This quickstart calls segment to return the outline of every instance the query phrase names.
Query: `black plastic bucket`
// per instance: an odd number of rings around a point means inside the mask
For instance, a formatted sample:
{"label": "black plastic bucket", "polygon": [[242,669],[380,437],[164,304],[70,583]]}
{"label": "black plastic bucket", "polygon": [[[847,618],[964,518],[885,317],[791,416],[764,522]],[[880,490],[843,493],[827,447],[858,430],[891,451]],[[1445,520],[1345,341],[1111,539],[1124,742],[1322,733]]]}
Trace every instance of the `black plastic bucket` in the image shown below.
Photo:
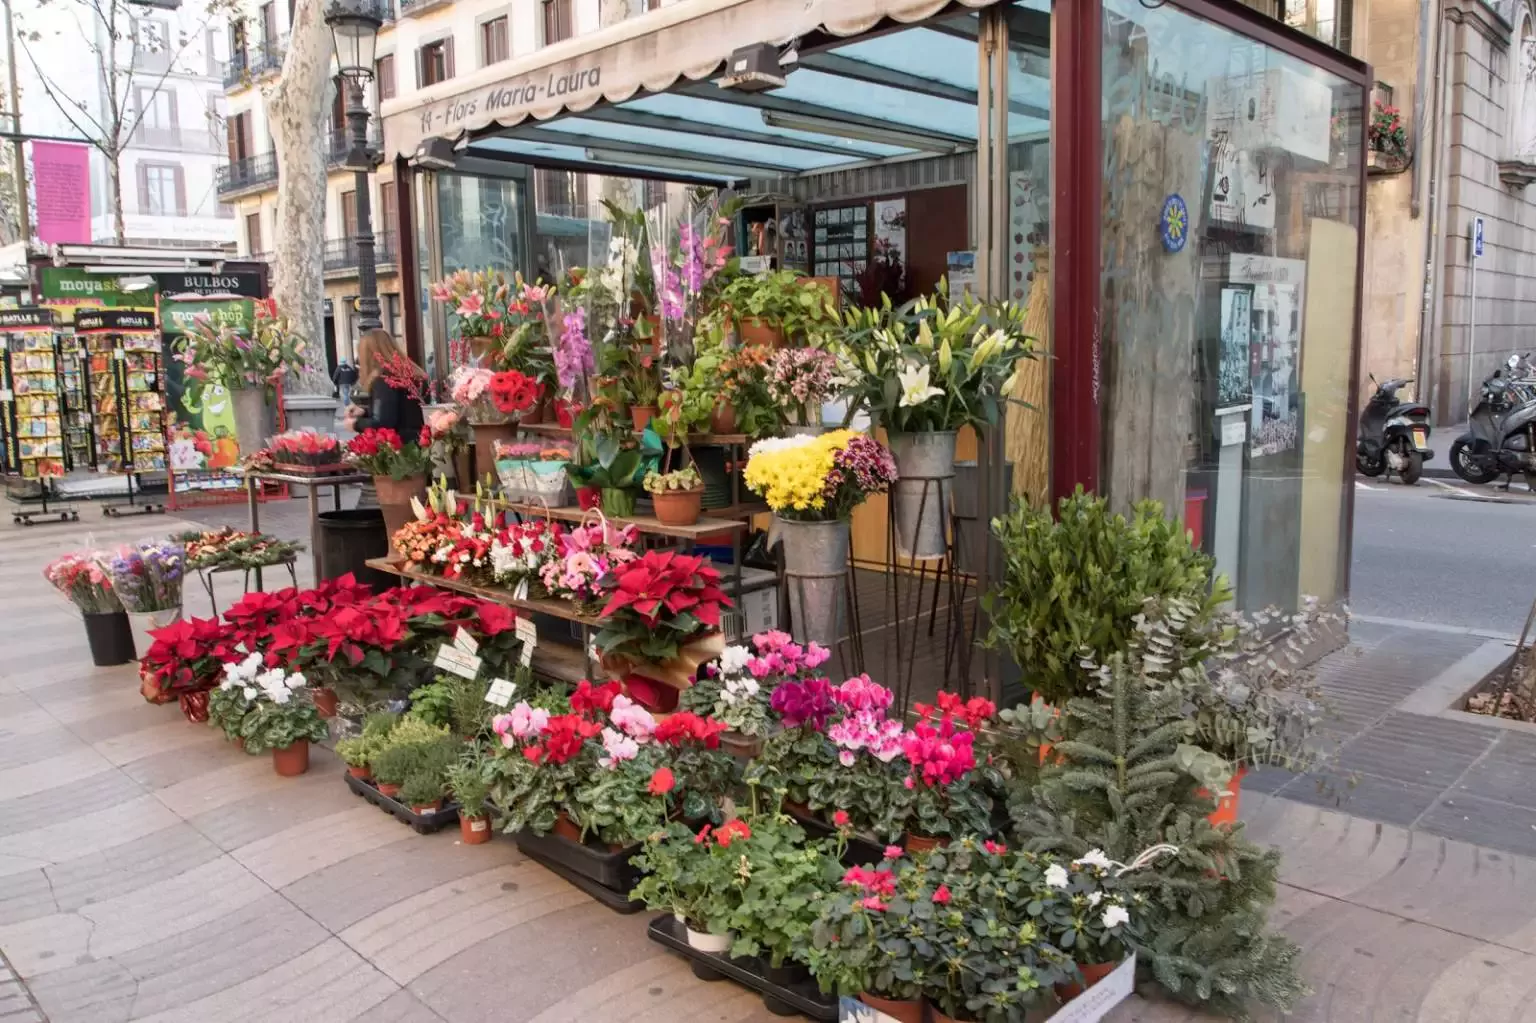
{"label": "black plastic bucket", "polygon": [[350,572],[360,581],[378,591],[399,585],[398,577],[366,567],[367,559],[386,557],[390,548],[382,510],[376,508],[324,512],[320,513],[314,542],[319,559],[320,579],[333,579]]}
{"label": "black plastic bucket", "polygon": [[136,659],[136,654],[132,633],[126,611],[101,613],[84,613],[83,618],[89,646],[94,664],[98,666],[112,666],[127,663]]}

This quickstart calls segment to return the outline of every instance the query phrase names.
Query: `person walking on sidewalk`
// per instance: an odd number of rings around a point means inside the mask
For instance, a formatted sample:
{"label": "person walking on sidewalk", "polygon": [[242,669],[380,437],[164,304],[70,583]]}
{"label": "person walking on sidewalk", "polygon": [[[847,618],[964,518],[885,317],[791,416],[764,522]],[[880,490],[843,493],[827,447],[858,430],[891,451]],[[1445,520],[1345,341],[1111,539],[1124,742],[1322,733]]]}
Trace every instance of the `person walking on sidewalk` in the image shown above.
{"label": "person walking on sidewalk", "polygon": [[333,382],[337,385],[340,401],[343,407],[350,405],[353,388],[359,382],[359,370],[344,358],[338,365],[333,374]]}

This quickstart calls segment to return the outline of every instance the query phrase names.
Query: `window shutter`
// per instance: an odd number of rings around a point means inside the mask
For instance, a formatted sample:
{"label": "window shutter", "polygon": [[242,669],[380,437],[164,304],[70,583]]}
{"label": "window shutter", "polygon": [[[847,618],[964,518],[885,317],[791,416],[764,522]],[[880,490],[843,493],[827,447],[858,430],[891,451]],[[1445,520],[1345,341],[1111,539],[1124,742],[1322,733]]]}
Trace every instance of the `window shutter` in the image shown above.
{"label": "window shutter", "polygon": [[142,212],[147,212],[149,208],[149,193],[147,171],[146,166],[141,163],[135,165],[135,169],[138,197],[138,209]]}
{"label": "window shutter", "polygon": [[173,166],[177,215],[181,217],[187,216],[187,207],[185,181],[183,168],[180,164]]}
{"label": "window shutter", "polygon": [[415,66],[415,87],[419,89],[425,85],[424,64],[426,57],[426,47],[416,49],[414,62]]}
{"label": "window shutter", "polygon": [[226,134],[226,142],[229,160],[232,164],[238,161],[238,119],[231,119],[225,124]]}
{"label": "window shutter", "polygon": [[451,79],[455,77],[454,54],[454,40],[451,35],[443,41],[444,62],[445,70],[445,79]]}
{"label": "window shutter", "polygon": [[179,127],[179,120],[177,98],[176,92],[172,90],[166,90],[166,94],[168,98],[169,123],[168,127],[175,129]]}

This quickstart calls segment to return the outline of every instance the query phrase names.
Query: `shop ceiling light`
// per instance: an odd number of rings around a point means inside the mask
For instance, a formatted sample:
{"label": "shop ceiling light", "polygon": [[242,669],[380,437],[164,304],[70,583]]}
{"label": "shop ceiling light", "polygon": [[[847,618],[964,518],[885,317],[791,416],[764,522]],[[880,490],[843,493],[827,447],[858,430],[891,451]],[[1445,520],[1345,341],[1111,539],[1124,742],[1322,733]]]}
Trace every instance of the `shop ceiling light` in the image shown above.
{"label": "shop ceiling light", "polygon": [[943,154],[955,153],[961,150],[960,144],[915,132],[910,133],[892,129],[876,128],[819,116],[794,114],[765,110],[760,114],[765,125],[777,128],[832,136],[866,142]]}
{"label": "shop ceiling light", "polygon": [[726,72],[716,83],[719,87],[747,92],[761,92],[783,87],[787,84],[786,74],[781,70],[778,49],[771,44],[760,43],[736,49],[728,59]]}

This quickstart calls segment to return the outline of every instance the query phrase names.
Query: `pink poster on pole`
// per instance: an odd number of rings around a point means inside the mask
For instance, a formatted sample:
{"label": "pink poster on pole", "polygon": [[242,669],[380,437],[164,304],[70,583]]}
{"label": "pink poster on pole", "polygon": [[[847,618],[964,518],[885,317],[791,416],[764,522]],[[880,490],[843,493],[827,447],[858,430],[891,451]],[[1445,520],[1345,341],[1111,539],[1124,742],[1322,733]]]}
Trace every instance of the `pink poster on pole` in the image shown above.
{"label": "pink poster on pole", "polygon": [[32,171],[36,203],[36,234],[44,244],[89,244],[91,240],[91,199],[89,169],[89,146],[83,145],[37,141],[32,143]]}

